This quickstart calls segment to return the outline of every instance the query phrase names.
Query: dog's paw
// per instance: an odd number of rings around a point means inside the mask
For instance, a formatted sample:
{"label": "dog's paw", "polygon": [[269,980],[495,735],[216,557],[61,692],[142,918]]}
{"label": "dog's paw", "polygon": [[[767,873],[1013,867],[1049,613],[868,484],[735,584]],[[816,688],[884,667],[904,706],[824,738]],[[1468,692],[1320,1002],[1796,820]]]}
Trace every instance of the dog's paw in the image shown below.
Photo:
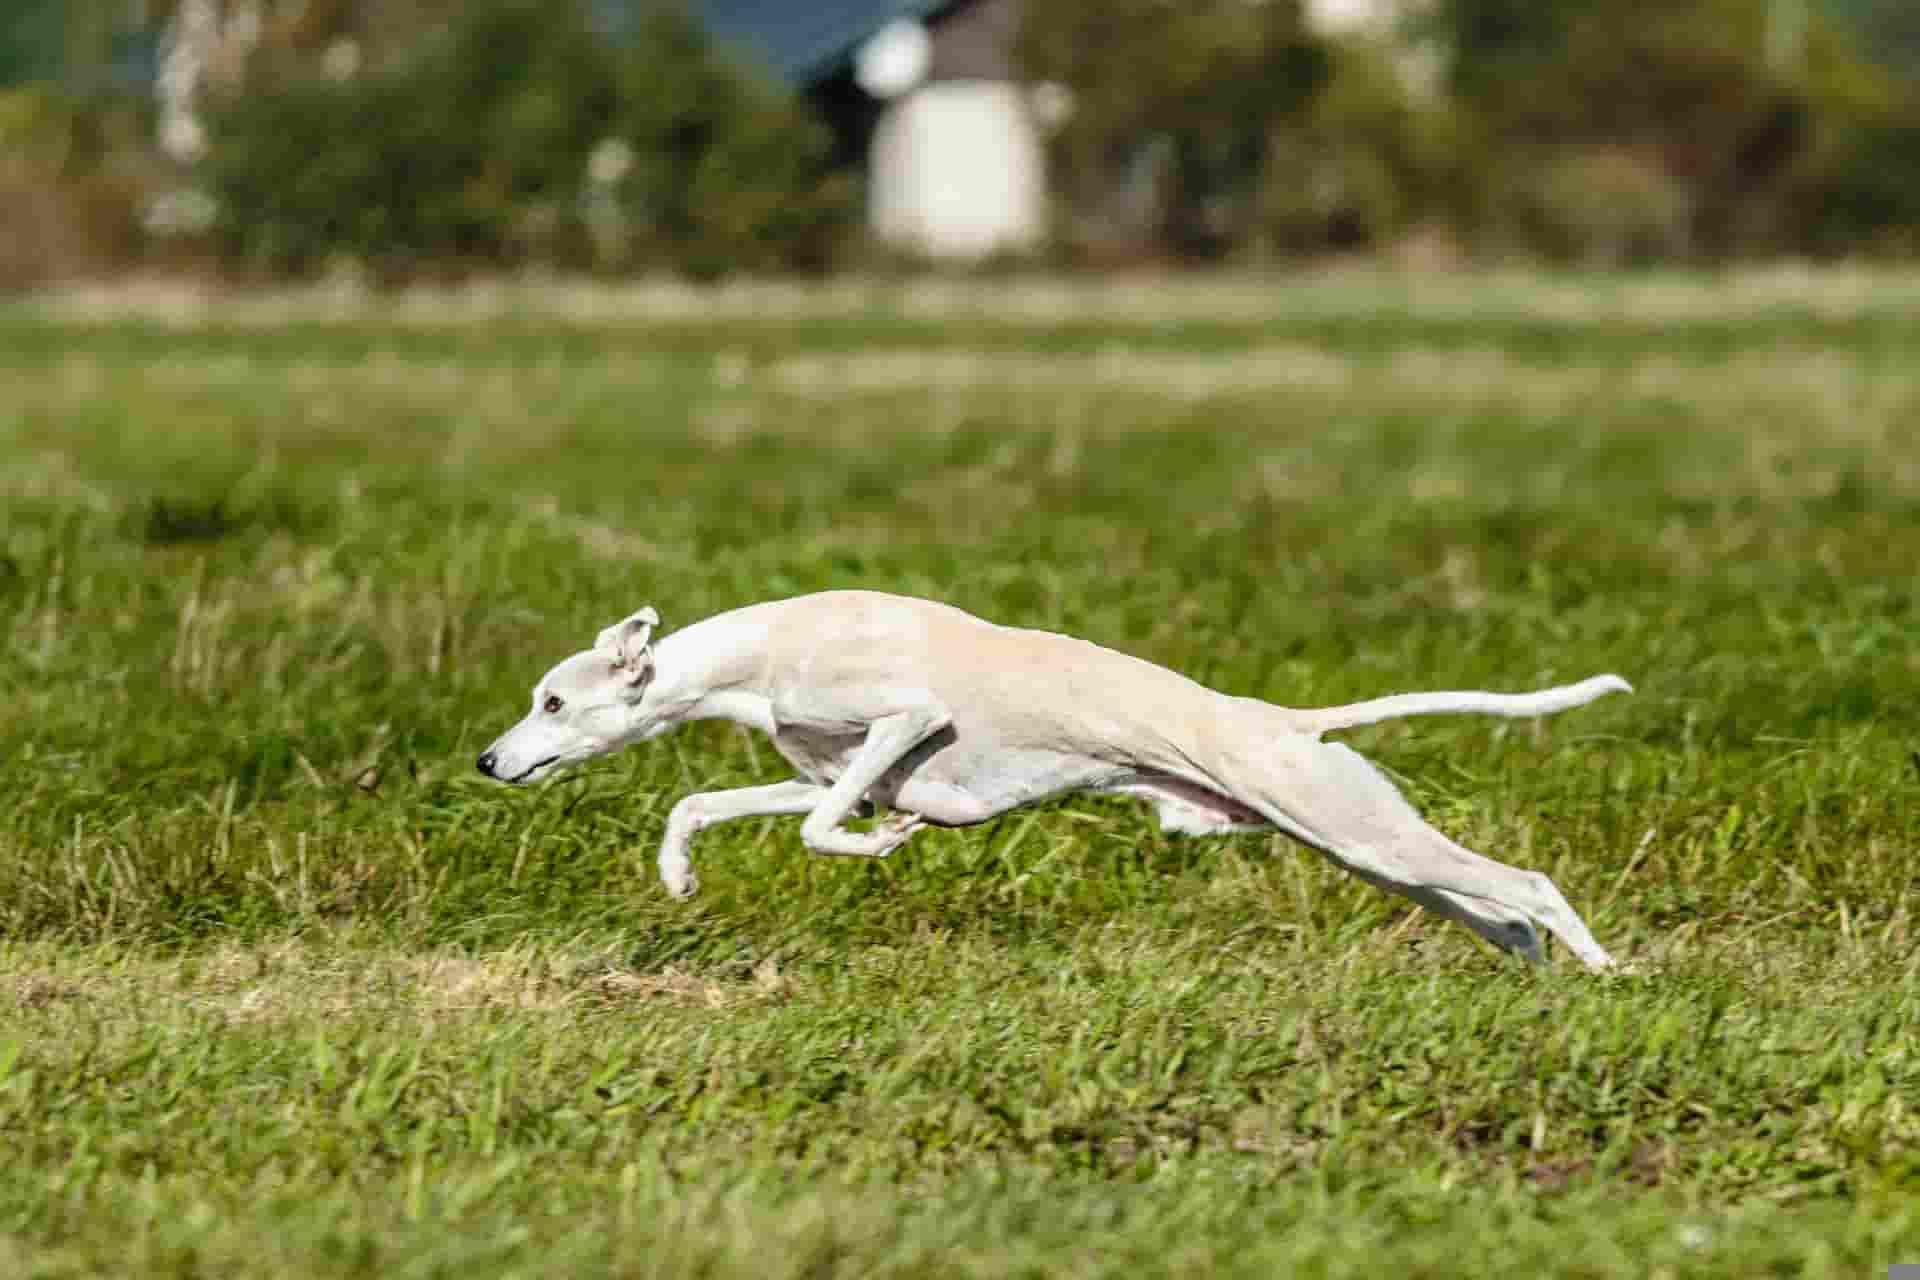
{"label": "dog's paw", "polygon": [[840,838],[834,851],[863,857],[884,858],[911,838],[925,824],[920,815],[898,811],[865,832],[837,832]]}
{"label": "dog's paw", "polygon": [[1624,971],[1620,963],[1612,956],[1603,950],[1596,949],[1590,954],[1581,956],[1580,959],[1590,973],[1597,975],[1619,975]]}
{"label": "dog's paw", "polygon": [[919,814],[902,812],[894,814],[874,828],[871,834],[875,839],[875,856],[884,856],[908,840],[926,824]]}
{"label": "dog's paw", "polygon": [[907,840],[925,824],[918,814],[896,813],[866,831],[851,831],[841,827],[811,834],[804,824],[801,836],[809,848],[818,853],[837,856],[885,857]]}
{"label": "dog's paw", "polygon": [[665,865],[661,866],[661,879],[669,894],[676,899],[682,900],[692,897],[698,890],[699,884],[697,876],[688,865],[683,864],[675,866]]}

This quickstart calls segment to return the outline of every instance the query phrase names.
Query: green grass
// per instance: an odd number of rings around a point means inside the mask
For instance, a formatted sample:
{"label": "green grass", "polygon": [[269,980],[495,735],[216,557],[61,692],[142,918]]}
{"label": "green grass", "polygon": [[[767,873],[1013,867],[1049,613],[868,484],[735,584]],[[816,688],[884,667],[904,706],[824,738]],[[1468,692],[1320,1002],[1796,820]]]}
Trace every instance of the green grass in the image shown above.
{"label": "green grass", "polygon": [[[0,1265],[6,1276],[1272,1275],[1865,1276],[1920,1256],[1920,771],[1912,709],[1920,703],[1920,327],[1911,279],[1801,278],[1220,282],[1151,293],[989,282],[964,292],[513,295],[488,307],[252,301],[199,317],[169,304],[15,306],[0,313]],[[1067,630],[1168,664],[1224,689],[1303,706],[1423,687],[1517,688],[1619,670],[1640,690],[1543,723],[1428,719],[1348,735],[1457,839],[1552,876],[1630,973],[1530,972],[1275,838],[1167,839],[1133,803],[1078,798],[965,831],[929,831],[884,864],[807,857],[791,820],[746,821],[699,838],[700,898],[667,900],[651,865],[668,807],[683,793],[780,777],[770,746],[728,725],[698,725],[536,790],[487,786],[470,765],[548,665],[646,602],[672,625],[760,598],[853,585],[938,596],[1002,621]]]}

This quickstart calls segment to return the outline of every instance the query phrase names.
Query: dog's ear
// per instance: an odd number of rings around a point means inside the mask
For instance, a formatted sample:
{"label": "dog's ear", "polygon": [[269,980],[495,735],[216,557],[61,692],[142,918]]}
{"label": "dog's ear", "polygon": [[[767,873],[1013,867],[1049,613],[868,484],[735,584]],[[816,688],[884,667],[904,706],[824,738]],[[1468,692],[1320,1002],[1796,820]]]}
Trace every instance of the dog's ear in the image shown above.
{"label": "dog's ear", "polygon": [[650,639],[653,629],[660,623],[656,611],[650,606],[641,609],[620,622],[601,631],[596,640],[595,649],[608,655],[618,667],[626,668],[636,679],[644,679],[651,669]]}

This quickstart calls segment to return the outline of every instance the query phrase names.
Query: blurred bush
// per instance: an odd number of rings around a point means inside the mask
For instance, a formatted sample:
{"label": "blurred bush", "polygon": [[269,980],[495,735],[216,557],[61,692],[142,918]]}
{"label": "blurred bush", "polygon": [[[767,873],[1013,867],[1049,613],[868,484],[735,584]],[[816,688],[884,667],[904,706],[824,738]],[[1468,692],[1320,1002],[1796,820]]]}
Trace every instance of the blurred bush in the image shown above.
{"label": "blurred bush", "polygon": [[389,277],[458,264],[494,266],[531,262],[616,269],[669,264],[704,275],[737,269],[816,268],[827,264],[858,214],[854,186],[827,166],[831,138],[798,102],[715,53],[691,18],[668,9],[649,11],[626,40],[608,40],[570,0],[484,0],[459,7],[395,56],[352,74],[327,73],[325,62],[263,47],[255,70],[211,105],[204,179],[217,203],[224,242],[240,261],[277,272],[307,270],[344,256]]}
{"label": "blurred bush", "polygon": [[126,265],[137,259],[141,248],[141,212],[151,176],[144,167],[146,123],[143,113],[124,100],[74,98],[45,83],[0,89],[0,289],[26,288],[59,277],[99,272]]}
{"label": "blurred bush", "polygon": [[1838,140],[1826,162],[1821,180],[1800,193],[1799,222],[1805,227],[1808,248],[1821,254],[1874,253],[1912,256],[1920,253],[1920,95],[1914,96],[1905,107]]}
{"label": "blurred bush", "polygon": [[600,232],[598,254],[603,261],[626,257],[671,259],[698,276],[735,268],[821,269],[829,265],[861,225],[861,189],[851,173],[832,169],[833,137],[808,106],[716,55],[696,24],[672,9],[651,9],[643,16],[630,46],[616,62],[616,119],[612,137],[631,150],[631,166],[606,163],[596,179],[595,196],[621,213],[629,241]]}
{"label": "blurred bush", "polygon": [[1911,0],[1824,0],[1824,7],[1857,34],[1862,51],[1873,60],[1910,84],[1920,80],[1920,7]]}
{"label": "blurred bush", "polygon": [[1189,256],[1217,256],[1258,238],[1262,196],[1277,158],[1270,145],[1275,127],[1301,116],[1328,75],[1326,50],[1306,30],[1299,0],[1250,4],[1242,0],[1055,0],[1028,5],[1019,55],[1030,78],[1067,87],[1074,109],[1051,141],[1052,177],[1070,239],[1092,248],[1151,245]]}
{"label": "blurred bush", "polygon": [[1852,0],[1860,23],[1845,28],[1816,0],[1439,0],[1409,5],[1402,26],[1329,37],[1308,30],[1299,3],[1204,0],[1174,7],[1159,0],[1055,0],[1030,6],[1022,52],[1029,75],[1070,88],[1075,111],[1051,143],[1065,234],[1075,243],[1198,256],[1297,254],[1388,247],[1407,236],[1440,237],[1485,254],[1531,256],[1596,266],[1782,253],[1912,249],[1920,203],[1920,117],[1901,70],[1920,68],[1920,24],[1910,0]]}
{"label": "blurred bush", "polygon": [[1451,94],[1481,140],[1480,161],[1467,172],[1466,234],[1497,247],[1521,246],[1554,258],[1594,262],[1798,251],[1837,241],[1836,224],[1824,211],[1828,196],[1851,190],[1850,207],[1895,215],[1900,203],[1873,189],[1874,139],[1899,137],[1896,82],[1817,7],[1764,0],[1436,0],[1428,29],[1448,51]]}
{"label": "blurred bush", "polygon": [[1264,253],[1301,254],[1331,249],[1367,249],[1387,245],[1419,225],[1444,216],[1463,145],[1456,113],[1444,98],[1418,91],[1400,51],[1379,40],[1350,38],[1326,43],[1326,81],[1304,110],[1276,120],[1270,128],[1251,247]]}
{"label": "blurred bush", "polygon": [[1582,143],[1511,151],[1492,176],[1499,185],[1489,196],[1486,244],[1595,268],[1610,268],[1687,258],[1691,253],[1692,204],[1690,191],[1653,156],[1625,145]]}

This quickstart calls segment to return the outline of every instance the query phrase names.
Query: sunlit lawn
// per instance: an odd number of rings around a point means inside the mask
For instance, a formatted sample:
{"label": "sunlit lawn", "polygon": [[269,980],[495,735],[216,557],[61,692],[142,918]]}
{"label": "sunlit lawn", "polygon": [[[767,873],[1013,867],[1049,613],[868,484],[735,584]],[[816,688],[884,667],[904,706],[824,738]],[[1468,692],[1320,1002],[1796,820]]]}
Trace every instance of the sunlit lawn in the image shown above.
{"label": "sunlit lawn", "polygon": [[[1920,289],[1910,277],[1778,273],[1710,279],[1286,277],[1110,286],[1025,281],[689,290],[532,289],[365,300],[314,293],[200,308],[178,291],[97,292],[0,312],[0,1274],[189,1276],[1866,1275],[1920,1255],[1920,975],[1912,934],[1919,896]],[[669,900],[651,866],[667,809],[683,793],[781,777],[770,747],[733,727],[703,724],[530,792],[487,786],[470,765],[547,665],[644,603],[675,625],[739,603],[837,585],[907,591],[1138,652],[1227,690],[1302,706],[1421,688],[1520,688],[1618,670],[1640,690],[1542,723],[1430,719],[1348,734],[1456,839],[1552,876],[1630,973],[1530,972],[1273,837],[1168,838],[1130,801],[1073,799],[970,830],[926,832],[884,864],[810,858],[789,819],[746,822],[699,838],[700,898]]]}

